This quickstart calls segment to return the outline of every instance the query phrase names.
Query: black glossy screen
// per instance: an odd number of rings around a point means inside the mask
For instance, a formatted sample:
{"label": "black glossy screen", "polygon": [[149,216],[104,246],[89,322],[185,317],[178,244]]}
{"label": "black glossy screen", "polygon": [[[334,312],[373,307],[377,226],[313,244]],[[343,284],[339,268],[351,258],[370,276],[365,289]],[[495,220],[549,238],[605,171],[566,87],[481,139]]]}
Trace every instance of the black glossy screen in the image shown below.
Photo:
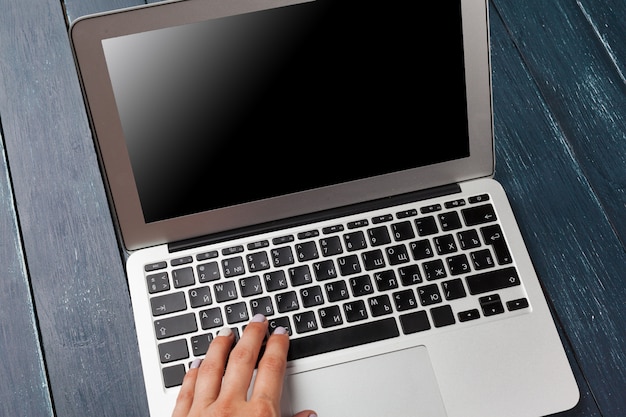
{"label": "black glossy screen", "polygon": [[408,1],[320,0],[319,1],[105,40],[103,46],[146,223],[155,221],[438,162],[469,156],[459,0],[412,3]]}

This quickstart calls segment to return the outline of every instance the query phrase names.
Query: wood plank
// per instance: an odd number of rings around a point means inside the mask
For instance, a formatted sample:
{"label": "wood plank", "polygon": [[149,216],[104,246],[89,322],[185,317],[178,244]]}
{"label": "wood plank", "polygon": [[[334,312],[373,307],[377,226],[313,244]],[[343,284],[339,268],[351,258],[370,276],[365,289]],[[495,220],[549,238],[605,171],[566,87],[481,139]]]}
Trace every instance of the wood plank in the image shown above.
{"label": "wood plank", "polygon": [[[626,254],[596,192],[600,185],[589,183],[585,174],[590,171],[589,160],[572,151],[572,144],[587,134],[586,125],[576,130],[572,128],[574,113],[568,114],[580,96],[562,94],[557,99],[544,90],[577,83],[566,67],[592,65],[595,54],[583,48],[585,55],[575,57],[571,53],[574,45],[590,41],[566,30],[561,23],[558,33],[546,34],[548,23],[568,19],[555,4],[496,0],[492,17],[492,44],[495,126],[497,159],[496,178],[502,182],[509,196],[545,290],[552,302],[554,314],[563,327],[574,351],[574,356],[598,403],[601,415],[613,415],[626,408],[626,328],[623,324],[626,319],[626,289],[623,283],[623,270],[626,263]],[[594,138],[597,148],[607,146],[617,150],[613,138],[599,135]],[[599,128],[608,126],[613,113],[598,113],[595,125]],[[539,63],[559,72],[546,85]],[[571,51],[561,62],[557,46]],[[511,59],[511,50],[521,51],[521,59]],[[512,40],[502,32],[513,34],[514,44],[502,45]],[[598,85],[609,90],[600,94],[611,94],[611,86]],[[598,63],[598,72],[610,76]],[[526,66],[533,58],[536,64]],[[581,387],[584,396],[587,387]],[[504,19],[503,24],[496,16]]]}
{"label": "wood plank", "polygon": [[83,16],[91,14],[105,12],[113,10],[137,6],[147,3],[142,0],[91,0],[87,1],[83,0],[61,0],[64,7],[66,17],[68,22],[70,23]]}
{"label": "wood plank", "polygon": [[[10,162],[14,191],[38,318],[56,415],[65,417],[104,416],[147,416],[148,412],[126,281],[102,182],[69,44],[64,17],[58,0],[1,0],[0,39],[11,42],[0,42],[1,65],[0,104],[7,157]],[[25,414],[19,412],[6,415],[46,415],[36,412]],[[22,358],[14,366],[27,368]]]}
{"label": "wood plank", "polygon": [[[0,316],[2,320],[0,339],[0,372],[3,382],[0,386],[0,416],[53,416],[52,403],[50,397],[42,352],[39,348],[39,337],[20,237],[6,158],[0,129],[0,272]],[[0,90],[0,116],[7,99]],[[0,78],[4,72],[2,62],[8,62],[0,58]],[[0,39],[6,39],[5,34],[0,27]],[[2,43],[0,43],[0,57],[4,57]]]}
{"label": "wood plank", "polygon": [[[624,17],[624,0],[588,0],[583,3],[564,0],[559,2],[500,0],[496,0],[498,12],[502,15],[513,38],[543,97],[580,167],[581,171],[587,178],[622,243],[626,243],[626,217],[623,212],[626,207],[626,89],[623,65],[626,59],[626,48],[623,41]],[[609,14],[622,12],[609,18]],[[594,22],[591,13],[599,20]]]}

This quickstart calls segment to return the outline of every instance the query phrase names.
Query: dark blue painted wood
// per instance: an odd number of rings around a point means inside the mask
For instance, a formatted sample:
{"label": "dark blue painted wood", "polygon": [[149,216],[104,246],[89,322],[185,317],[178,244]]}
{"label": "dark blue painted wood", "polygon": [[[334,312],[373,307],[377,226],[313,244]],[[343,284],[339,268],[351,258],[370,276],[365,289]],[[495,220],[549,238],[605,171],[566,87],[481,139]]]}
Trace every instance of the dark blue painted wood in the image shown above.
{"label": "dark blue painted wood", "polygon": [[[495,0],[496,15],[503,18],[504,26],[494,25],[493,50],[494,97],[497,158],[497,177],[510,193],[512,203],[545,289],[553,303],[555,315],[563,327],[582,372],[603,415],[622,415],[626,409],[626,307],[626,290],[623,272],[626,265],[626,254],[619,238],[624,217],[623,202],[619,189],[612,187],[612,178],[625,177],[623,129],[619,121],[624,111],[609,105],[623,100],[624,95],[619,75],[607,62],[584,15],[571,9],[575,2],[562,2],[561,7],[547,2]],[[512,60],[500,42],[512,41],[522,60]],[[498,33],[511,33],[510,40]]]}
{"label": "dark blue painted wood", "polygon": [[[0,29],[0,60],[2,80],[0,108],[7,155],[9,161],[28,271],[31,282],[53,401],[56,415],[65,417],[104,416],[148,416],[135,334],[120,254],[115,244],[115,237],[69,44],[64,14],[58,0],[1,0]],[[3,390],[20,380],[22,372],[36,368],[36,360],[26,365],[23,357],[2,358],[2,364],[12,364],[10,379],[2,381]],[[18,349],[31,350],[31,355],[36,352],[36,344],[25,344]],[[16,396],[11,405],[20,408],[24,399]],[[33,400],[42,407],[46,401],[33,395]],[[25,414],[5,414],[37,416],[46,414],[36,412]]]}
{"label": "dark blue painted wood", "polygon": [[[2,138],[0,133],[0,322],[0,376],[2,380],[0,387],[0,416],[39,416],[43,417],[52,416],[52,407],[42,355],[39,344],[39,337],[18,227]],[[2,85],[5,80],[0,66],[0,102],[5,103]],[[0,26],[0,39],[6,39],[4,29]]]}
{"label": "dark blue painted wood", "polygon": [[[624,191],[624,66],[626,55],[623,37],[626,12],[623,0],[524,0],[492,0],[494,98],[497,160],[497,177],[506,187],[546,291],[582,392],[581,404],[561,417],[622,416],[624,412],[624,317],[624,287],[621,273],[626,265],[624,246]],[[51,0],[0,1],[0,111],[23,237],[21,246],[12,203],[0,203],[1,229],[0,259],[22,271],[9,289],[17,289],[15,305],[25,306],[19,317],[32,325],[32,311],[25,280],[30,277],[57,416],[148,416],[125,280],[67,40],[66,27],[59,2]],[[0,369],[10,382],[0,387],[1,415],[47,415],[50,403],[41,369],[41,355],[33,348],[30,368],[17,358]],[[138,0],[63,0],[68,22],[82,15],[136,5]],[[0,198],[10,194],[10,183],[0,162]],[[27,341],[37,336],[35,327],[23,333],[8,329]],[[0,335],[0,347],[16,357],[11,344]],[[22,249],[26,255],[29,277],[22,266]],[[24,397],[32,397],[31,409],[24,409]]]}

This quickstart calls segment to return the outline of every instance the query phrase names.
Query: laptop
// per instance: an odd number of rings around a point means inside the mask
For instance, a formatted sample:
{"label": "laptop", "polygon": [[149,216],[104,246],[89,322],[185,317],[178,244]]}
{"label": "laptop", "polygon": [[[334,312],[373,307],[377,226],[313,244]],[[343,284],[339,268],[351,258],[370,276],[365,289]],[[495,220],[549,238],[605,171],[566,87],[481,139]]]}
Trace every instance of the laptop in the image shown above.
{"label": "laptop", "polygon": [[359,0],[191,0],[160,3],[84,17],[72,24],[70,35],[103,175],[124,254],[150,417],[170,417],[183,376],[194,359],[202,357],[219,329],[228,325],[239,335],[257,312],[267,316],[271,328],[285,326],[291,341],[281,406],[284,417],[309,407],[324,417],[362,416],[437,417],[537,417],[573,408],[580,395],[539,281],[502,187],[493,179],[494,165],[488,12],[486,0],[450,0],[418,3]]}

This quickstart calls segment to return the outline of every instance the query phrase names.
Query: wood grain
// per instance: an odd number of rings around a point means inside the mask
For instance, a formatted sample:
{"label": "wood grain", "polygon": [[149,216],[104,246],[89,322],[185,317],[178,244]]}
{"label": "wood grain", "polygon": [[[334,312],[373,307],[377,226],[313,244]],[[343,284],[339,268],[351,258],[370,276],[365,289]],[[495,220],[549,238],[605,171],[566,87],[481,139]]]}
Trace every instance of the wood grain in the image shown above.
{"label": "wood grain", "polygon": [[[19,233],[3,142],[0,133],[0,316],[2,323],[0,329],[0,375],[3,381],[0,385],[0,415],[21,417],[40,416],[53,416],[52,407],[42,353],[39,346],[39,337],[24,258]],[[0,103],[6,102],[0,90]],[[0,39],[4,39],[2,32],[0,27]]]}
{"label": "wood grain", "polygon": [[[580,34],[587,24],[581,15],[568,15],[571,11],[544,3],[540,6],[531,2],[495,1],[496,16],[506,16],[501,28],[495,27],[493,55],[494,99],[498,178],[508,191],[534,261],[558,320],[563,326],[582,372],[603,415],[614,415],[615,410],[626,410],[626,348],[625,306],[626,294],[623,275],[626,257],[615,222],[620,213],[610,211],[620,196],[600,173],[613,169],[617,176],[624,175],[624,166],[619,163],[625,145],[606,132],[617,115],[610,111],[584,115],[584,95],[568,95],[574,85],[589,86],[576,79],[572,66],[598,67],[603,75],[593,80],[603,100],[620,100],[619,92],[611,85],[617,75],[595,59],[603,60],[588,44],[594,41],[589,32],[586,37]],[[506,48],[500,42],[513,42],[522,59],[512,61],[510,55],[500,55]],[[598,165],[587,152],[610,154]],[[496,35],[501,31],[512,33],[511,38]],[[574,50],[580,51],[582,55],[572,56]],[[588,97],[587,103],[600,99]],[[571,39],[572,44],[565,44],[564,39]]]}
{"label": "wood grain", "polygon": [[[2,97],[0,110],[26,256],[56,415],[65,417],[80,416],[147,416],[147,409],[127,286],[108,208],[70,48],[62,8],[57,0],[21,0],[17,2],[2,0],[0,61],[2,65]],[[13,363],[17,371],[22,365],[22,359]]]}

